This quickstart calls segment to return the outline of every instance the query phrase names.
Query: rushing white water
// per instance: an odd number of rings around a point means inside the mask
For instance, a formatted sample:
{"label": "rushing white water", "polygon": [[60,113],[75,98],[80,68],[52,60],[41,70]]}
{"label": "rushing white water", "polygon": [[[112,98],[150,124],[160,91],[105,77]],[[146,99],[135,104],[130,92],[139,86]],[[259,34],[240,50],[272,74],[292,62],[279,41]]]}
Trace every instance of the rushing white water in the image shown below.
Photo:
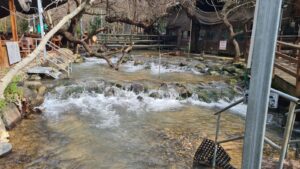
{"label": "rushing white water", "polygon": [[[45,111],[46,116],[57,119],[65,113],[81,113],[79,115],[93,117],[95,126],[103,128],[110,128],[119,126],[120,122],[120,113],[133,113],[137,115],[145,113],[176,110],[189,105],[220,109],[226,107],[229,103],[223,100],[211,103],[207,103],[199,100],[197,95],[194,93],[192,97],[185,99],[179,99],[179,94],[172,88],[165,90],[151,90],[146,93],[142,92],[138,94],[134,93],[133,91],[120,89],[116,87],[105,87],[104,83],[85,83],[80,84],[60,87],[57,87],[54,92],[48,94],[41,108]],[[235,107],[230,110],[234,113],[244,116],[246,112],[246,106],[241,104],[241,105]],[[153,93],[156,92],[162,97],[158,98],[153,98],[149,96],[149,93]],[[107,91],[113,91],[112,95],[106,95]],[[93,86],[90,84],[95,84],[94,88],[89,89],[88,86]]]}
{"label": "rushing white water", "polygon": [[[159,73],[163,74],[168,73],[181,73],[186,72],[198,75],[202,75],[201,74],[197,69],[187,66],[179,66],[174,64],[160,65],[159,64],[155,62],[139,64],[134,64],[134,61],[128,61],[120,66],[120,69],[125,72],[129,72],[131,73],[135,72],[140,71],[148,67],[149,67],[151,74],[156,75],[160,74]],[[90,57],[85,59],[85,63],[83,63],[83,65],[88,66],[99,64],[104,65],[108,63],[103,59],[101,59],[94,57]],[[113,57],[111,60],[114,64],[118,62],[119,57]]]}

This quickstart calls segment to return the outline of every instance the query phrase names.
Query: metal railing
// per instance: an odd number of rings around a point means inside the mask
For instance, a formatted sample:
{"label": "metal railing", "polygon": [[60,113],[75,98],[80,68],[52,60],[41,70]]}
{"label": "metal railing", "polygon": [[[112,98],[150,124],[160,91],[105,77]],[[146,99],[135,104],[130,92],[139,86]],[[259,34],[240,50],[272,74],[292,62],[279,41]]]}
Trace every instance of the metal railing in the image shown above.
{"label": "metal railing", "polygon": [[[51,58],[46,56],[45,58],[39,56],[40,54],[41,56],[42,52],[39,53],[37,58],[39,64],[41,64],[41,62],[47,61],[54,65],[59,69],[67,73],[67,75],[69,78],[72,71],[72,56],[66,52],[58,49],[60,49],[61,48],[50,41],[49,40],[46,44],[45,48],[49,47],[50,48],[55,52],[64,57],[60,57],[60,59],[59,59],[55,57],[51,57]],[[40,43],[41,39],[39,38],[31,38],[34,42],[35,48]],[[62,64],[67,64],[67,67],[62,66]]]}
{"label": "metal railing", "polygon": [[[300,143],[300,140],[291,140],[291,136],[292,134],[297,113],[300,113],[300,110],[296,110],[296,106],[300,104],[300,99],[297,98],[289,95],[280,91],[273,89],[271,89],[272,92],[277,94],[281,97],[286,99],[290,101],[289,112],[288,110],[287,116],[287,120],[284,132],[283,142],[282,142],[281,146],[276,144],[270,139],[266,137],[264,138],[264,142],[268,144],[275,149],[279,150],[280,152],[280,157],[278,167],[278,169],[282,169],[283,167],[283,163],[285,159],[289,145],[291,144]],[[222,113],[228,110],[233,107],[237,106],[238,104],[243,103],[245,99],[243,98],[242,98],[224,108],[214,114],[217,116],[216,124],[215,147],[213,161],[213,168],[216,168],[216,163],[217,149],[219,144],[240,140],[244,139],[244,135],[240,136],[233,137],[225,140],[220,141],[218,140],[220,129],[220,122]]]}

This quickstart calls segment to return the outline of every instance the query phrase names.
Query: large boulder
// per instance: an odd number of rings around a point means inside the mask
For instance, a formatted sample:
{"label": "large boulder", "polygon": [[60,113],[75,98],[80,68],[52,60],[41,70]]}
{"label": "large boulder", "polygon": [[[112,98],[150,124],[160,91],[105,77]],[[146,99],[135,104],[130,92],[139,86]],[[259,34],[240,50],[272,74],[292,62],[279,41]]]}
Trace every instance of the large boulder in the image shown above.
{"label": "large boulder", "polygon": [[21,114],[18,109],[14,104],[10,103],[2,110],[3,121],[7,129],[12,129],[16,124],[18,122],[21,120]]}

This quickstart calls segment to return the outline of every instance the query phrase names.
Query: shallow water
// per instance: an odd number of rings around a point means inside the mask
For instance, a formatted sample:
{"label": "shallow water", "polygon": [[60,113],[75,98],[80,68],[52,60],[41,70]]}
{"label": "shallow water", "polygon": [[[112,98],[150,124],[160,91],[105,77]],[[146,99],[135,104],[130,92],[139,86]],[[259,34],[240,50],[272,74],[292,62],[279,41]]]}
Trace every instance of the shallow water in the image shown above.
{"label": "shallow water", "polygon": [[[178,93],[170,89],[165,97],[156,99],[149,97],[147,93],[136,93],[132,91],[114,88],[115,95],[107,96],[102,92],[97,92],[98,88],[94,90],[86,89],[93,84],[101,87],[102,82],[107,80],[119,83],[129,83],[136,82],[153,86],[149,90],[157,90],[161,83],[177,82],[191,84],[205,83],[224,79],[219,77],[204,76],[189,69],[174,67],[166,68],[161,75],[157,74],[157,65],[153,62],[151,69],[145,70],[134,66],[129,63],[124,65],[119,72],[110,69],[97,59],[89,59],[85,63],[74,65],[71,83],[58,86],[46,96],[46,100],[41,107],[45,112],[40,115],[35,115],[30,119],[25,120],[11,133],[14,152],[5,159],[0,159],[0,163],[7,168],[110,168],[138,169],[143,168],[191,168],[194,155],[203,138],[214,138],[215,128],[215,108],[223,107],[228,104],[224,100],[216,103],[207,103],[201,102],[196,98],[178,99]],[[244,128],[244,122],[241,117],[226,112],[222,118],[221,139],[236,135],[241,134]],[[239,168],[241,159],[242,143],[240,141],[223,145],[232,157],[232,164]],[[231,111],[244,113],[246,107],[242,105]]]}

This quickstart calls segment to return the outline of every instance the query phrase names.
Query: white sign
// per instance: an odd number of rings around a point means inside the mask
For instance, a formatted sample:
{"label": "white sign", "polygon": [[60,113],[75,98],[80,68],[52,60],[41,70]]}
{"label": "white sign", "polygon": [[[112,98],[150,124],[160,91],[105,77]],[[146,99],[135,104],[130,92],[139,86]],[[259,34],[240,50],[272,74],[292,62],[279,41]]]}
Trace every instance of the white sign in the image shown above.
{"label": "white sign", "polygon": [[[278,100],[279,96],[278,94],[271,91],[269,97],[269,106],[267,107],[271,108],[276,109],[278,108]],[[248,91],[249,93],[248,89],[244,94],[245,99],[244,103],[247,104],[248,102],[248,98],[249,96]]]}
{"label": "white sign", "polygon": [[14,64],[21,61],[21,58],[19,46],[17,42],[6,42],[7,49],[8,53],[9,61],[10,65]]}
{"label": "white sign", "polygon": [[221,41],[219,43],[219,50],[226,50],[227,48],[227,41],[225,40]]}
{"label": "white sign", "polygon": [[271,92],[270,91],[269,100],[269,108],[276,108],[274,109],[278,108],[278,96],[279,98],[278,94]]}

